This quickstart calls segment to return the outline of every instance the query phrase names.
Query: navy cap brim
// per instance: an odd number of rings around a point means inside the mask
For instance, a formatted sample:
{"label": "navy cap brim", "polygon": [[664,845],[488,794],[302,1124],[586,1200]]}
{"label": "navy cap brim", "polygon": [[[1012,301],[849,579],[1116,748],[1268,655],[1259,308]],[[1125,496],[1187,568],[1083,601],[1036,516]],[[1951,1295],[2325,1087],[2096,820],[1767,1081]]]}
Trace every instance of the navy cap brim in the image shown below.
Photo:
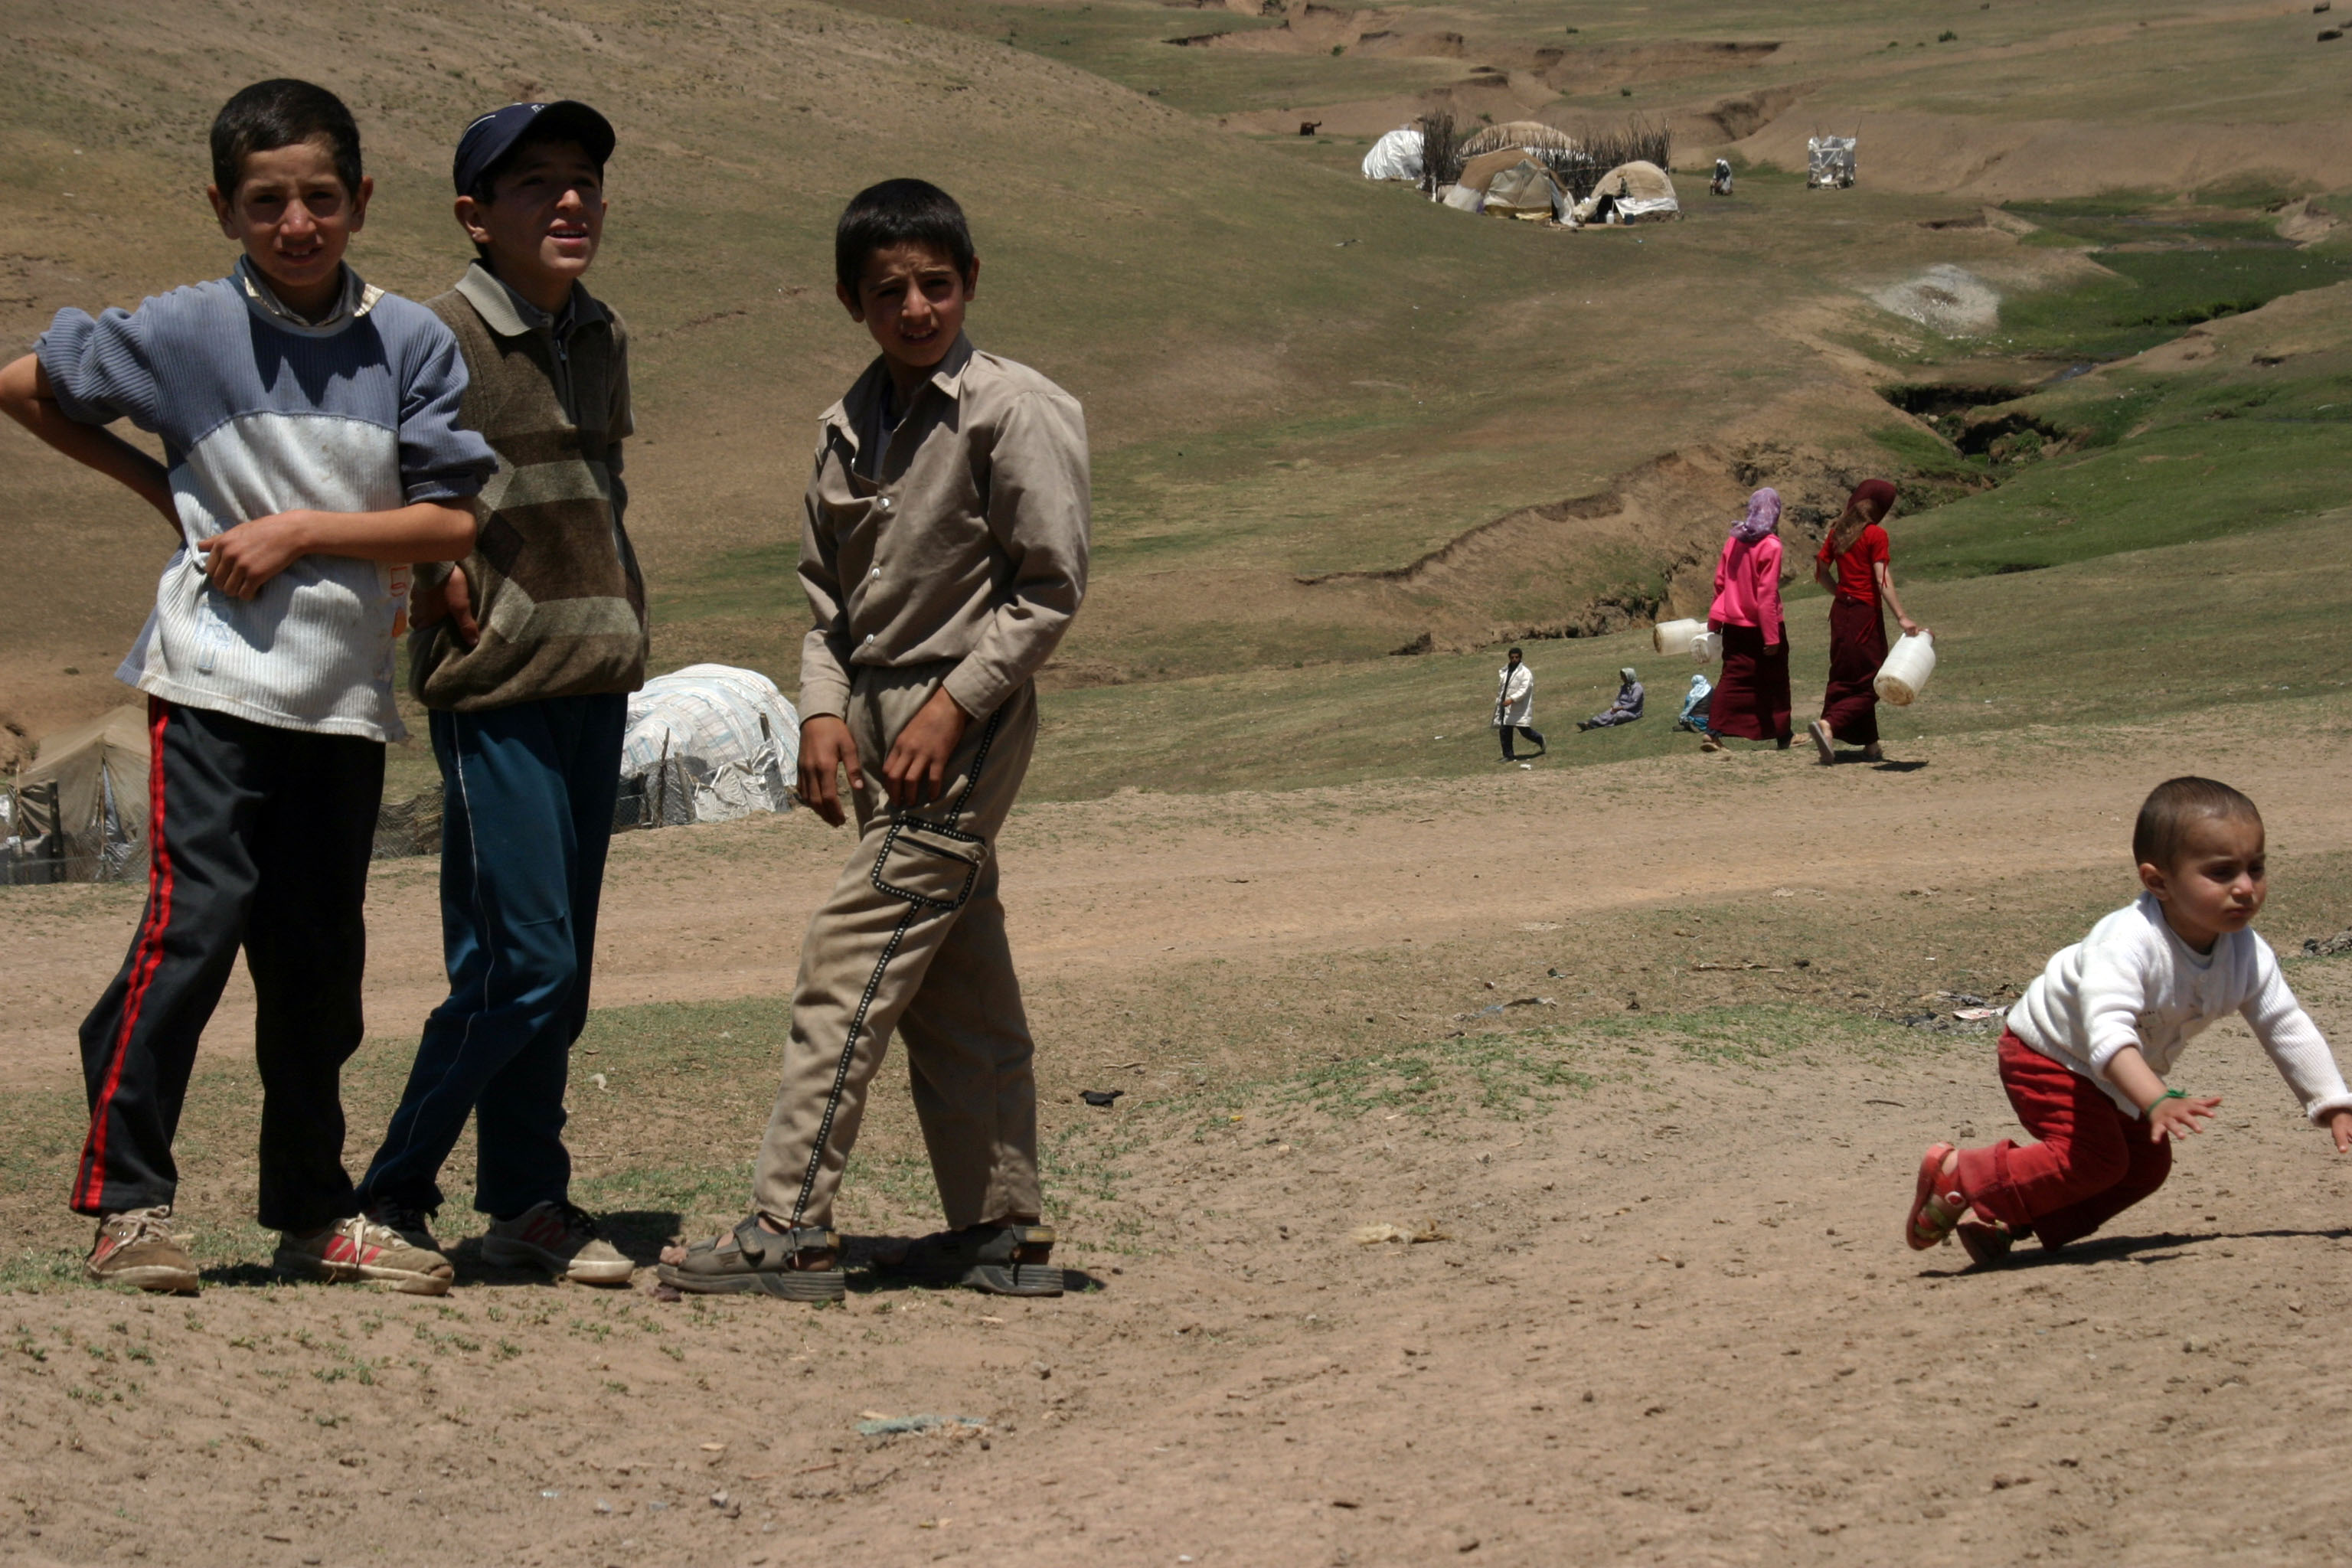
{"label": "navy cap brim", "polygon": [[610,121],[593,107],[574,100],[550,102],[512,104],[478,118],[466,128],[453,159],[453,182],[460,195],[472,190],[485,172],[493,167],[527,136],[575,141],[601,168],[609,159],[618,141]]}

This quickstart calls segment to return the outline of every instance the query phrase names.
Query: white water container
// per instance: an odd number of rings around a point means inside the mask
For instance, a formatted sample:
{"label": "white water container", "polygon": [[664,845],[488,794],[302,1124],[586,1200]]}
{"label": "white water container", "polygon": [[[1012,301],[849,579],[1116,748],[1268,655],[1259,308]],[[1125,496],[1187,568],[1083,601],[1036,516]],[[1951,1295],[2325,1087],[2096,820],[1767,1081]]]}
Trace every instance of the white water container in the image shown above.
{"label": "white water container", "polygon": [[1705,622],[1696,619],[1685,618],[1657,623],[1654,627],[1654,646],[1660,655],[1669,657],[1690,653],[1696,638],[1708,631]]}
{"label": "white water container", "polygon": [[1913,702],[1927,685],[1937,663],[1931,635],[1925,631],[1899,637],[1874,680],[1874,689],[1881,700],[1896,706],[1906,706]]}

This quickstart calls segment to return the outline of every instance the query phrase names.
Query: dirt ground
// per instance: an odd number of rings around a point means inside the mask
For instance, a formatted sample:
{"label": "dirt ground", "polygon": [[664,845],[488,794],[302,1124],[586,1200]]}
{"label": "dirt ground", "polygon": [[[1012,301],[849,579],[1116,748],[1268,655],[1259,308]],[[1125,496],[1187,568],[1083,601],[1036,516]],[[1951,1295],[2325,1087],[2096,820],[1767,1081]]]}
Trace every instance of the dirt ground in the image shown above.
{"label": "dirt ground", "polygon": [[[1927,994],[1941,969],[2027,979],[2053,931],[2109,900],[2126,816],[2150,779],[2187,768],[2222,771],[2263,802],[2277,860],[2273,941],[2346,923],[2294,878],[2352,849],[2337,803],[2348,742],[2325,725],[2261,746],[2218,720],[2190,743],[2157,730],[2048,734],[1825,771],[1764,752],[1332,795],[1115,800],[1025,810],[1007,837],[1007,891],[1038,1006],[1048,1134],[1075,1171],[1053,1202],[1083,1291],[1038,1304],[861,1285],[841,1310],[552,1288],[468,1272],[446,1301],[267,1283],[230,1268],[191,1301],[44,1286],[0,1294],[0,1558],[7,1561],[785,1563],[833,1552],[876,1562],[1434,1563],[2326,1562],[2346,1558],[2326,1486],[2352,1428],[2352,1383],[2340,1369],[2352,1297],[2351,1173],[2301,1121],[2242,1027],[2222,1027],[2192,1051],[2194,1083],[2228,1098],[2165,1192],[2095,1241],[1988,1276],[1898,1245],[1912,1163],[1929,1139],[2010,1133],[1984,1037],[1889,1027],[1844,997]],[[625,839],[611,880],[602,1002],[773,992],[843,842],[803,821]],[[5,903],[7,1082],[30,1096],[68,1084],[73,1018],[115,958],[131,913],[119,896],[44,889]],[[404,865],[378,879],[373,1007],[383,1031],[431,1000],[430,879]],[[2291,971],[2325,1029],[2352,1026],[2352,963],[2317,960]],[[1232,976],[1188,1016],[1129,1016],[1150,973]],[[1632,1027],[1623,993],[1657,1009],[1711,1000],[1733,1033]],[[1205,1047],[1240,1011],[1274,1015],[1255,1060]],[[1420,1092],[1401,1093],[1392,1045],[1418,1039],[1437,1065]],[[1072,1105],[1074,1084],[1137,1084],[1110,1112]],[[1727,1045],[1745,1017],[1784,1019],[1779,1046]],[[63,1179],[13,1161],[13,1208]],[[1871,961],[1791,967],[1796,941]],[[861,1436],[860,1424],[935,1415],[946,1427]],[[1542,992],[1553,1000],[1483,1024],[1477,1010]],[[1205,1060],[1190,1096],[1152,1089]]]}

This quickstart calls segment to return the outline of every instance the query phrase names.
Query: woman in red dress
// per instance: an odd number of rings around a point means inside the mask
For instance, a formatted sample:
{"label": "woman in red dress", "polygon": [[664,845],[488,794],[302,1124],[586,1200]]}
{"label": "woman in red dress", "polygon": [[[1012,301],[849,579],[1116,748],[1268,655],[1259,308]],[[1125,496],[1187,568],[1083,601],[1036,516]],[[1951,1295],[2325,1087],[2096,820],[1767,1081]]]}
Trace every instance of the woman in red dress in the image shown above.
{"label": "woman in red dress", "polygon": [[1783,549],[1776,531],[1782,504],[1776,490],[1767,487],[1752,493],[1746,517],[1733,526],[1724,544],[1716,573],[1716,596],[1708,614],[1709,626],[1722,638],[1722,670],[1712,697],[1702,751],[1720,752],[1722,736],[1773,741],[1783,750],[1791,742],[1791,706],[1787,641],[1780,590]]}
{"label": "woman in red dress", "polygon": [[1895,486],[1884,479],[1869,479],[1855,488],[1816,557],[1815,580],[1832,592],[1830,669],[1822,716],[1809,726],[1822,764],[1835,762],[1833,740],[1862,745],[1866,761],[1883,760],[1876,715],[1875,676],[1890,647],[1882,606],[1892,609],[1906,636],[1921,628],[1905,614],[1892,581],[1888,537],[1882,524],[1896,499]]}

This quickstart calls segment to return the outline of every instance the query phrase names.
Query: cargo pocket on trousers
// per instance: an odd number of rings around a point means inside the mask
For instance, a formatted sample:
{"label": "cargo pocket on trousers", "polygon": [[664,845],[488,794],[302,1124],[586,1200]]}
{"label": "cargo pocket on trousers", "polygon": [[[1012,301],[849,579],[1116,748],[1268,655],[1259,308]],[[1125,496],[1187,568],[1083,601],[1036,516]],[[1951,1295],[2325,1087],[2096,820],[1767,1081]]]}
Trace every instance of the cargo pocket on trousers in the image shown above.
{"label": "cargo pocket on trousers", "polygon": [[872,882],[878,891],[922,908],[945,910],[960,909],[970,897],[989,851],[983,839],[953,828],[913,819],[900,819],[892,824],[872,874]]}

